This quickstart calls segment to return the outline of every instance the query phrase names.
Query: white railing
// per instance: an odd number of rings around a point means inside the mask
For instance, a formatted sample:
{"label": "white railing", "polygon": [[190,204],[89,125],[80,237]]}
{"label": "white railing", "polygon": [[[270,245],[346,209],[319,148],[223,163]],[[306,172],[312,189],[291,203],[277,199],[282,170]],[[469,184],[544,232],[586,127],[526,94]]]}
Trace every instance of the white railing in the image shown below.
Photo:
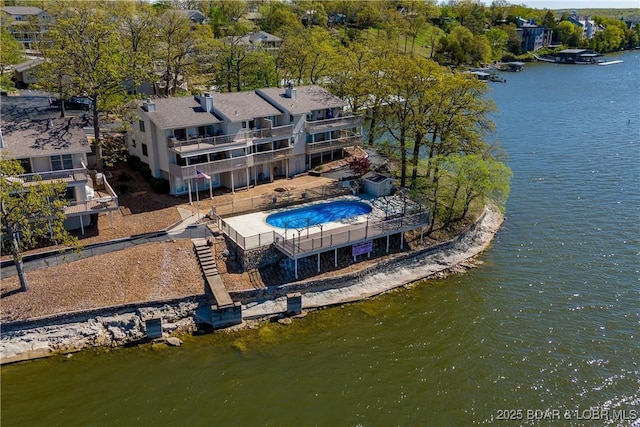
{"label": "white railing", "polygon": [[24,174],[18,176],[17,179],[21,180],[24,183],[28,183],[33,182],[39,179],[43,181],[88,181],[89,179],[88,170],[84,168],[77,168],[75,169],[70,169]]}
{"label": "white railing", "polygon": [[316,133],[327,130],[337,130],[347,128],[359,127],[363,124],[363,120],[362,116],[350,113],[335,118],[320,120],[305,122],[305,129],[307,133]]}

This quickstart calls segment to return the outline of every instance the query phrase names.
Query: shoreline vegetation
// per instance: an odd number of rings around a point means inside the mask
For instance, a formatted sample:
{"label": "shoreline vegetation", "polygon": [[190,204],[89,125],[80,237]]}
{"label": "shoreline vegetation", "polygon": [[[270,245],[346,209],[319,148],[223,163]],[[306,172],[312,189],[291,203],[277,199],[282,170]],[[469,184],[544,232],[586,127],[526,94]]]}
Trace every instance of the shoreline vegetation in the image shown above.
{"label": "shoreline vegetation", "polygon": [[[205,301],[205,297],[193,296],[178,299],[71,313],[24,321],[5,323],[0,344],[0,364],[10,363],[65,353],[70,353],[91,347],[114,347],[155,342],[146,338],[146,319],[162,317],[164,323],[162,327],[163,337],[155,341],[166,341],[168,345],[180,345],[179,335],[202,333],[194,319],[195,309]],[[322,281],[310,286],[303,281],[289,285],[292,291],[302,292],[303,316],[306,311],[363,300],[428,278],[445,276],[448,272],[461,272],[474,266],[474,259],[487,248],[502,225],[504,217],[498,208],[488,204],[477,220],[452,239],[433,246],[387,257],[382,261],[353,272],[336,274],[333,278],[341,282],[339,287],[327,280],[323,286]],[[259,322],[274,318],[284,325],[292,321],[283,315],[286,310],[286,297],[277,297],[243,303],[243,323],[221,331],[255,326]]]}

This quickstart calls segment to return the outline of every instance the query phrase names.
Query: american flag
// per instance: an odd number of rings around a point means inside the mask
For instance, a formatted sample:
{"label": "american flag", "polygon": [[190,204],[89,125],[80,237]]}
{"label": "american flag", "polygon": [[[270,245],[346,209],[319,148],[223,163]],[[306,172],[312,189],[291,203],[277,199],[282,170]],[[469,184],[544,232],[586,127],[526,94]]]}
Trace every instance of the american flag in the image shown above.
{"label": "american flag", "polygon": [[196,170],[196,174],[197,178],[211,179],[212,178],[208,175],[198,170]]}

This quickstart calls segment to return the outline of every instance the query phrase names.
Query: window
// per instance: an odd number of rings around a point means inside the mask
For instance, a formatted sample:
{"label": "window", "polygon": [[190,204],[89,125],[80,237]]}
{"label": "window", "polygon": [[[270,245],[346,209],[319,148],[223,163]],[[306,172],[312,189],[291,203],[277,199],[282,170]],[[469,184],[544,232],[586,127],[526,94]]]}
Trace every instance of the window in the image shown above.
{"label": "window", "polygon": [[242,126],[241,124],[242,129],[247,129],[248,123],[247,121],[242,121]]}
{"label": "window", "polygon": [[139,120],[139,127],[141,132],[145,132],[145,122],[143,120]]}
{"label": "window", "polygon": [[294,116],[292,115],[290,115],[290,123],[293,123],[294,121]]}
{"label": "window", "polygon": [[141,145],[142,151],[142,155],[144,156],[148,156],[148,151],[147,144],[142,143]]}
{"label": "window", "polygon": [[68,155],[51,156],[51,166],[52,170],[58,170],[73,169],[73,163],[71,155],[67,154]]}
{"label": "window", "polygon": [[32,173],[32,171],[30,159],[26,158],[27,159],[19,159],[20,164],[22,167],[24,171],[24,173]]}
{"label": "window", "polygon": [[133,139],[131,141],[131,147],[134,148],[136,147],[136,141],[137,140]]}

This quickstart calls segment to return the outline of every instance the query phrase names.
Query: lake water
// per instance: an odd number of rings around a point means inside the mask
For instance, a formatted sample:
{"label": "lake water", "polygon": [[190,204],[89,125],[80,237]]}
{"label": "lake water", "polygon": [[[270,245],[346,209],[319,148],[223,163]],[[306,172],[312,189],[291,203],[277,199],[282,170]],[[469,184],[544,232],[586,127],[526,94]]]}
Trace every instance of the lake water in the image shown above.
{"label": "lake water", "polygon": [[[607,67],[527,64],[523,73],[504,74],[508,83],[492,83],[492,95],[500,109],[495,137],[508,152],[514,175],[505,224],[478,269],[443,280],[431,280],[363,302],[315,312],[289,326],[266,324],[259,329],[186,338],[183,347],[145,346],[101,352],[86,351],[69,358],[57,357],[1,367],[2,426],[72,426],[349,425],[408,425],[459,426],[488,423],[511,425],[531,424],[533,418],[545,416],[562,418],[541,425],[640,425],[640,155],[640,51],[608,56],[625,62]],[[509,422],[497,420],[501,418],[521,419]]]}

